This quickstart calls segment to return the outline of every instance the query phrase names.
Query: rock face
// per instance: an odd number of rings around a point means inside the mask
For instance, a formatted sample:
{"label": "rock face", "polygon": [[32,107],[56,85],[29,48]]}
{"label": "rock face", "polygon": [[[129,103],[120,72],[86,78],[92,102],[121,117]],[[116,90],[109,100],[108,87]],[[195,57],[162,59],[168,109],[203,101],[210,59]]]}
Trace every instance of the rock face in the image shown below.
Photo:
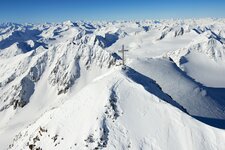
{"label": "rock face", "polygon": [[[95,41],[93,46],[88,45],[94,37],[84,37],[85,40],[78,41],[78,44],[74,41],[65,45],[63,44],[62,46],[65,51],[59,55],[60,58],[56,61],[56,63],[49,76],[49,82],[54,86],[56,85],[58,90],[58,94],[65,93],[75,82],[80,76],[81,67],[85,68],[85,72],[88,72],[88,68],[89,70],[94,64],[94,66],[98,66],[100,68],[104,67],[105,68],[109,68],[112,66],[111,65],[115,64],[116,58],[115,58],[109,53],[103,50],[99,41],[97,42]],[[61,51],[61,48],[56,50]]]}
{"label": "rock face", "polygon": [[[99,38],[101,35],[89,34],[95,31],[95,27],[86,27],[88,24],[72,25],[64,22],[63,24],[51,25],[26,26],[20,25],[6,25],[1,28],[1,32],[4,32],[0,45],[0,57],[3,59],[8,60],[19,57],[18,63],[13,64],[14,66],[10,67],[6,64],[2,63],[3,75],[5,74],[4,80],[0,80],[0,86],[2,91],[0,100],[2,104],[1,107],[1,111],[7,109],[11,106],[14,106],[14,109],[25,106],[34,92],[35,86],[47,68],[48,68],[47,72],[51,71],[48,75],[48,81],[50,85],[57,87],[58,94],[66,93],[74,84],[79,77],[80,77],[81,67],[87,72],[93,66],[97,66],[100,68],[109,68],[115,64],[117,58],[115,58],[108,52],[102,49],[112,45],[118,38],[118,33],[112,34],[106,33],[105,37]],[[11,72],[7,75],[6,71]],[[9,28],[10,26],[14,27]]]}
{"label": "rock face", "polygon": [[[21,149],[27,150],[38,149],[46,150],[53,149],[119,149],[191,149],[195,150],[202,149],[206,150],[223,149],[225,145],[224,139],[225,119],[225,84],[224,80],[225,72],[225,49],[224,45],[225,37],[225,19],[199,19],[197,20],[160,20],[97,22],[73,22],[69,21],[55,24],[30,24],[24,25],[8,23],[0,25],[0,144],[2,149],[16,150]],[[121,69],[121,58],[118,53],[122,44],[129,50],[126,54],[126,62],[127,66]]]}
{"label": "rock face", "polygon": [[179,27],[174,27],[170,28],[166,27],[164,28],[162,33],[158,40],[161,40],[167,37],[171,37],[172,36],[173,37],[182,36],[185,32],[183,27],[181,27],[177,26]]}
{"label": "rock face", "polygon": [[2,112],[4,109],[8,109],[11,105],[15,109],[18,107],[22,107],[26,105],[28,103],[31,96],[34,92],[34,84],[28,77],[24,77],[18,85],[13,85],[10,89],[10,91],[5,92],[1,97],[1,101],[2,101],[5,103],[2,107],[1,110]]}

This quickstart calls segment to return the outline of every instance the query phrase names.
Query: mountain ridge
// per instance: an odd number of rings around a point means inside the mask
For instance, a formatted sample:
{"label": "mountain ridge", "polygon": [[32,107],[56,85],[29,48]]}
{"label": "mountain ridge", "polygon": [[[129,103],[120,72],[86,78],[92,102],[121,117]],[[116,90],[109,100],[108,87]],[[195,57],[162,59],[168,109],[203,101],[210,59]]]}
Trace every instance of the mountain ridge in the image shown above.
{"label": "mountain ridge", "polygon": [[[0,135],[0,143],[3,149],[126,149],[188,149],[222,149],[225,145],[224,141],[225,135],[224,127],[225,113],[225,81],[223,77],[225,73],[225,62],[224,31],[225,19],[187,19],[185,20],[162,20],[158,21],[152,20],[135,21],[89,22],[76,22],[68,21],[61,23],[37,24],[10,24],[0,25]],[[121,67],[121,58],[118,52],[123,44],[129,51],[125,55],[126,67]]]}

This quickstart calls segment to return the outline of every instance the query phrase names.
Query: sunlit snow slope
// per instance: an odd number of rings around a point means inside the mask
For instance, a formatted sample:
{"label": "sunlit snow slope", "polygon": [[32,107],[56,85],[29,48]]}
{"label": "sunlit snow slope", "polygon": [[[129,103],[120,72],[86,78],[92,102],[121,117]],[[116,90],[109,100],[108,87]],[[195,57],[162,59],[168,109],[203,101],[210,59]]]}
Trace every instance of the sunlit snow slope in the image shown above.
{"label": "sunlit snow slope", "polygon": [[[0,25],[0,150],[37,149],[48,150],[53,149],[57,150],[70,149],[85,150],[102,149],[117,150],[122,149],[145,150],[172,150],[176,149],[187,150],[223,150],[225,146],[225,39],[225,19],[199,19],[197,20],[148,20],[135,22],[131,21],[97,22],[73,22],[69,21],[56,24],[28,24],[24,25],[9,23]],[[126,69],[122,69],[120,53],[118,52],[123,44],[129,50],[126,54]]]}

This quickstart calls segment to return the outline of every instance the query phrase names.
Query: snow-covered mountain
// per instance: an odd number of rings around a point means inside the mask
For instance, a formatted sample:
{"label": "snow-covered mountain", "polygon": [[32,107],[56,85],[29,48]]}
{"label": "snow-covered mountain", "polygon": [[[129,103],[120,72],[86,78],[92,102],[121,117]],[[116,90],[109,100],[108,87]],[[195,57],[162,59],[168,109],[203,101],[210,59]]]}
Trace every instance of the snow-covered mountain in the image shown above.
{"label": "snow-covered mountain", "polygon": [[[54,149],[58,150],[67,149],[112,149],[170,150],[174,149],[213,150],[224,150],[225,144],[225,19],[190,19],[188,20],[158,20],[99,22],[75,22],[67,21],[62,23],[26,24],[5,23],[0,25],[0,149],[16,150],[21,149],[25,150],[34,149],[45,150]],[[122,69],[120,53],[118,52],[123,44],[129,51],[125,54],[127,67]]]}

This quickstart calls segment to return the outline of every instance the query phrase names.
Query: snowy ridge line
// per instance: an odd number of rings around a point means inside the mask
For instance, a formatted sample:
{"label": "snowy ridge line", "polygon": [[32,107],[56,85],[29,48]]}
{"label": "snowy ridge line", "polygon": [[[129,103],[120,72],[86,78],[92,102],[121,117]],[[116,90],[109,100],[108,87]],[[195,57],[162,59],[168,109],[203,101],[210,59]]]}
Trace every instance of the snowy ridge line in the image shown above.
{"label": "snowy ridge line", "polygon": [[[11,24],[0,25],[0,148],[12,150],[22,149],[26,150],[39,149],[45,150],[72,149],[90,150],[95,149],[107,149],[111,150],[138,149],[171,150],[175,149],[188,150],[223,150],[225,143],[224,123],[225,117],[225,66],[225,52],[224,48],[225,30],[225,19],[219,19],[205,18],[207,19],[163,20],[158,20],[95,22],[77,22],[67,21],[62,23],[28,24],[21,25]],[[126,70],[121,69],[121,57],[117,54],[123,44],[128,51],[125,55]]]}
{"label": "snowy ridge line", "polygon": [[[116,63],[115,62],[118,58],[101,49],[105,45],[101,45],[100,41],[98,41],[96,37],[92,47],[88,46],[88,45],[92,45],[92,43],[89,44],[89,40],[91,43],[94,36],[81,36],[82,32],[80,32],[74,42],[69,42],[68,41],[66,45],[61,45],[61,48],[63,48],[65,52],[58,60],[55,65],[55,66],[49,76],[49,83],[53,85],[53,86],[57,84],[58,94],[65,93],[67,92],[70,87],[72,87],[72,86],[79,77],[80,71],[80,56],[85,65],[85,67],[88,69],[92,63],[96,63],[98,66],[103,67],[104,63],[108,68],[112,65]],[[30,78],[36,82],[38,81],[43,71],[42,69],[45,68],[48,63],[46,58],[42,64],[44,64],[42,66],[32,67],[28,76]],[[14,108],[17,108],[17,104],[19,102],[24,104],[18,105],[22,107],[28,103],[29,99],[33,92],[32,91],[30,95],[24,97],[25,100],[23,100],[19,98],[21,100],[16,100],[12,101],[1,109],[2,111],[6,108],[8,108],[12,105],[14,105]],[[54,53],[55,53],[62,50],[56,48],[56,51],[50,52],[48,52],[52,50],[50,48],[45,56],[50,58],[53,60],[57,58],[53,58],[56,57]],[[14,80],[16,77],[13,73],[5,82],[1,83],[2,87]],[[66,62],[70,61],[71,57],[67,58],[69,52],[72,55],[74,55],[74,59],[72,63],[65,65],[64,64],[63,59],[68,59]],[[29,55],[29,60],[33,58],[32,57],[36,55],[34,50],[30,56]],[[7,101],[8,97],[3,98],[3,102]],[[22,93],[17,96],[15,97],[20,97],[19,95],[23,95]],[[63,80],[61,80],[61,76],[63,76]],[[7,95],[8,91],[7,93],[4,93],[4,95]],[[78,49],[75,52],[74,49]],[[65,70],[69,70],[66,73]],[[59,70],[61,67],[61,71]],[[13,87],[10,89],[14,89]],[[21,102],[23,101],[27,101],[25,102]],[[63,74],[64,71],[64,76]],[[59,79],[60,76],[60,81]]]}
{"label": "snowy ridge line", "polygon": [[[80,76],[80,67],[85,68],[85,71],[89,72],[87,71],[94,65],[95,65],[101,68],[110,68],[111,66],[116,64],[116,63],[119,59],[112,54],[111,54],[103,49],[101,44],[100,41],[96,40],[96,36],[89,37],[83,36],[78,43],[78,44],[74,42],[70,42],[63,46],[65,50],[57,61],[54,67],[49,76],[49,80],[50,84],[55,85],[57,85],[58,93],[58,94],[65,93],[68,91],[68,90],[75,82]],[[92,43],[94,38],[94,44],[93,46],[89,46],[89,42]],[[82,40],[85,39],[84,41]]]}
{"label": "snowy ridge line", "polygon": [[[213,124],[213,122],[208,122],[207,119],[212,120],[223,120],[225,116],[224,110],[225,106],[224,100],[225,96],[222,91],[224,91],[224,88],[220,89],[221,88],[213,88],[207,87],[196,81],[188,75],[176,65],[177,64],[170,60],[165,60],[165,58],[161,59],[148,59],[145,61],[141,61],[136,64],[131,65],[140,72],[144,74],[145,76],[150,77],[157,81],[160,86],[165,93],[169,93],[170,97],[177,103],[184,108],[189,115],[198,117],[205,118],[204,122],[215,127],[224,128],[224,125],[219,124],[219,127],[217,124]],[[153,67],[158,63],[158,67],[162,67],[166,71],[169,76],[163,76],[165,75],[158,71],[160,70]],[[149,66],[144,69],[150,70],[145,72],[139,68],[139,63],[142,64],[147,63]],[[175,88],[174,90],[171,86],[172,83]],[[155,72],[151,72],[151,70],[155,70]],[[162,81],[162,77],[165,78]],[[174,76],[170,76],[170,74],[173,75]]]}
{"label": "snowy ridge line", "polygon": [[18,84],[16,80],[14,83],[13,81],[15,78],[9,82],[5,83],[8,84],[11,82],[13,82],[8,86],[10,86],[10,90],[8,90],[1,95],[0,101],[5,103],[1,109],[0,110],[1,111],[2,111],[9,108],[11,105],[15,110],[19,105],[19,107],[23,107],[28,103],[30,98],[34,92],[35,84],[37,82],[38,82],[45,69],[46,65],[47,58],[47,54],[46,52],[40,56],[39,57],[39,58],[34,61],[36,62],[31,65],[26,73],[20,75],[24,76],[22,77],[16,77],[19,78],[21,78],[20,82]]}
{"label": "snowy ridge line", "polygon": [[138,84],[142,85],[145,90],[152,94],[156,96],[160,99],[176,107],[182,111],[188,114],[187,110],[175,100],[173,100],[171,96],[164,92],[160,86],[152,79],[140,73],[129,67],[128,66],[126,72],[125,70],[125,75],[130,79]]}
{"label": "snowy ridge line", "polygon": [[192,51],[205,54],[206,55],[211,59],[212,59],[215,61],[224,61],[225,55],[225,48],[224,44],[219,42],[218,40],[214,38],[209,38],[211,39],[207,39],[199,43],[193,42],[193,45],[192,43],[188,46],[185,48],[180,49],[173,51],[167,52],[169,53],[164,54],[165,57],[169,57],[172,58],[177,65],[180,66],[185,63],[186,63],[185,58],[185,56],[191,53]]}

